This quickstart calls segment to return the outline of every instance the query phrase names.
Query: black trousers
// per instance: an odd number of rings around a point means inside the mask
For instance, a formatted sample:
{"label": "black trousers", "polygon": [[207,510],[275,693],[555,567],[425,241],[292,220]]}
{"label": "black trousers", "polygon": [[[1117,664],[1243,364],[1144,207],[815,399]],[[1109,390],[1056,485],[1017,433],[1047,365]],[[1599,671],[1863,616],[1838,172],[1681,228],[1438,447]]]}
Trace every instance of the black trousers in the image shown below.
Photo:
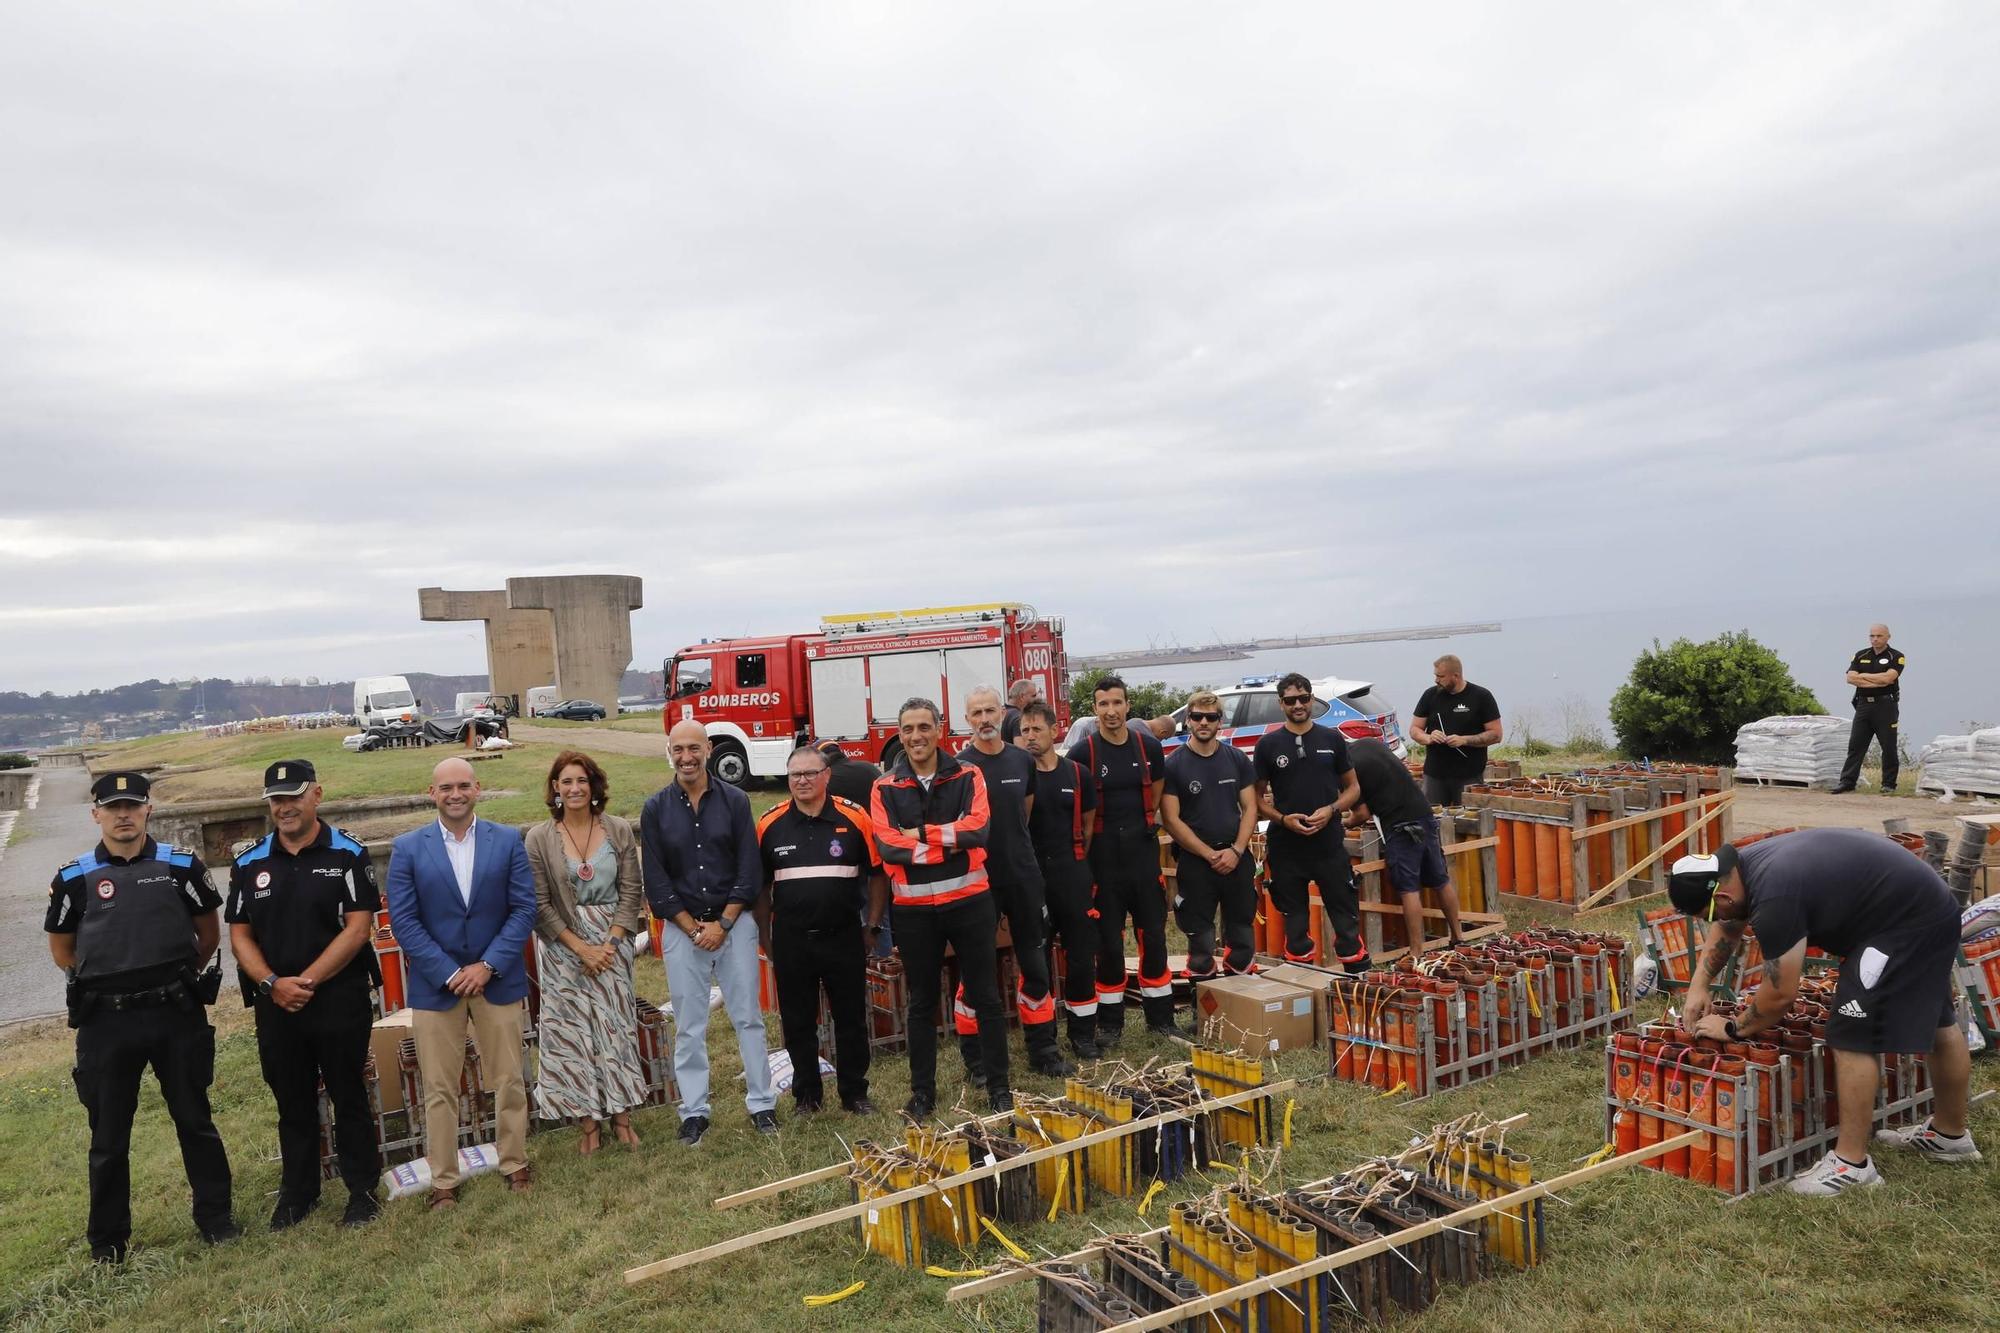
{"label": "black trousers", "polygon": [[95,1012],[77,1029],[77,1063],[72,1075],[92,1131],[89,1161],[90,1214],[86,1234],[90,1245],[126,1245],[131,1233],[129,1149],[141,1078],[150,1063],[176,1130],[193,1201],[192,1212],[197,1228],[207,1231],[231,1220],[231,1174],[222,1140],[213,1122],[208,1095],[214,1072],[214,1032],[204,1012],[165,1005],[146,1009]]}
{"label": "black trousers", "polygon": [[344,982],[321,993],[295,1014],[264,998],[257,1002],[255,1014],[260,1065],[278,1110],[278,1137],[281,1157],[280,1202],[306,1204],[318,1199],[321,1192],[319,1090],[323,1082],[334,1115],[334,1140],[341,1177],[351,1195],[375,1189],[380,1163],[364,1072],[370,1046],[372,1011],[367,987]]}
{"label": "black trousers", "polygon": [[938,907],[892,906],[898,951],[903,959],[909,994],[908,1035],[912,1093],[936,1099],[937,1018],[940,1001],[944,949],[948,942],[956,956],[966,999],[977,1015],[982,1058],[981,1067],[990,1096],[1009,1089],[1007,1028],[998,987],[996,946],[997,912],[992,893],[985,892]]}
{"label": "black trousers", "polygon": [[1089,864],[1066,854],[1058,858],[1044,858],[1040,861],[1053,939],[1060,942],[1065,952],[1064,1001],[1072,1013],[1095,1014],[1097,1001],[1096,979],[1097,929],[1089,914],[1092,908],[1092,876]]}
{"label": "black trousers", "polygon": [[1899,700],[1894,698],[1855,701],[1848,751],[1838,785],[1849,789],[1856,785],[1871,741],[1879,742],[1882,756],[1882,786],[1884,790],[1897,786],[1900,765],[1899,744]]}
{"label": "black trousers", "polygon": [[1211,976],[1216,972],[1217,908],[1221,909],[1227,972],[1246,973],[1254,960],[1256,896],[1251,857],[1244,855],[1229,875],[1217,874],[1205,859],[1182,850],[1177,855],[1177,885],[1180,897],[1175,917],[1188,939],[1188,974],[1195,978]]}
{"label": "black trousers", "polygon": [[1042,1007],[1051,991],[1044,916],[1045,910],[1045,889],[1039,871],[1024,875],[994,872],[989,866],[989,881],[994,895],[997,913],[1007,919],[1019,980],[1018,1006],[1023,1023],[1052,1021],[1053,1013],[1032,1019],[1029,1010]]}
{"label": "black trousers", "polygon": [[1095,905],[1098,915],[1098,999],[1101,1006],[1115,1006],[1109,1013],[1101,1007],[1098,1018],[1115,1028],[1122,1020],[1122,1006],[1127,979],[1123,924],[1129,914],[1138,944],[1141,995],[1156,1002],[1147,1006],[1149,1022],[1171,1015],[1171,981],[1166,962],[1166,900],[1159,864],[1159,843],[1155,830],[1137,822],[1106,827],[1096,833],[1088,853],[1096,884]]}
{"label": "black trousers", "polygon": [[858,920],[819,931],[788,925],[782,913],[773,917],[771,951],[784,1042],[793,1067],[792,1096],[801,1105],[823,1105],[824,1089],[819,1065],[818,1012],[823,988],[834,1024],[836,1078],[839,1100],[846,1105],[867,1096],[870,1053],[865,972],[866,944]]}
{"label": "black trousers", "polygon": [[1341,831],[1336,823],[1312,838],[1280,831],[1274,823],[1268,837],[1271,900],[1283,917],[1286,934],[1286,957],[1292,961],[1315,962],[1315,951],[1310,929],[1310,884],[1316,884],[1334,933],[1337,958],[1344,963],[1359,964],[1367,955],[1359,937],[1357,897]]}

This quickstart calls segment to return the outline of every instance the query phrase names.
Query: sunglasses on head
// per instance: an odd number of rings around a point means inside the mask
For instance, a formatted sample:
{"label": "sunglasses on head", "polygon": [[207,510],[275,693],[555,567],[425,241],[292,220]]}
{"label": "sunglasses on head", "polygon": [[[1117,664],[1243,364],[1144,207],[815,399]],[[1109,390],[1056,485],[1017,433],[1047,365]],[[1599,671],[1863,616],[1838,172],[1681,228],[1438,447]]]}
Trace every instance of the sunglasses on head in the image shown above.
{"label": "sunglasses on head", "polygon": [[1191,711],[1187,715],[1189,720],[1193,722],[1217,722],[1221,720],[1222,715],[1220,711]]}

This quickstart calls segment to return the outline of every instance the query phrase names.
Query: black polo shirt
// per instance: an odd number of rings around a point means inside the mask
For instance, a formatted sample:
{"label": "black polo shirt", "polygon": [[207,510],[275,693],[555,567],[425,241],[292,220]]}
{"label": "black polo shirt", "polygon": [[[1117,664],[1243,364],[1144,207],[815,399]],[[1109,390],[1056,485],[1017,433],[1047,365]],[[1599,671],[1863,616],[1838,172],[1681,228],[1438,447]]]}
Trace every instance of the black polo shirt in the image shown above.
{"label": "black polo shirt", "polygon": [[[1426,729],[1450,735],[1478,735],[1500,716],[1495,697],[1484,687],[1467,682],[1458,693],[1452,694],[1434,685],[1426,689],[1416,705],[1414,715],[1425,720]],[[1424,770],[1426,774],[1439,777],[1474,777],[1482,774],[1487,761],[1488,748],[1433,745],[1426,748]]]}
{"label": "black polo shirt", "polygon": [[1082,861],[1075,847],[1079,833],[1091,829],[1097,799],[1096,784],[1086,778],[1077,764],[1058,754],[1055,766],[1047,771],[1037,767],[1034,772],[1034,803],[1030,818],[1031,839],[1039,859],[1057,861]]}
{"label": "black polo shirt", "polygon": [[1167,761],[1166,792],[1178,799],[1180,820],[1210,846],[1233,845],[1241,824],[1240,796],[1254,784],[1254,769],[1249,757],[1226,742],[1206,757],[1195,752],[1191,745],[1179,747]]}
{"label": "black polo shirt", "polygon": [[1315,723],[1302,735],[1280,726],[1261,737],[1253,754],[1255,778],[1268,784],[1271,803],[1282,814],[1307,814],[1334,803],[1341,790],[1341,775],[1351,770],[1352,763],[1344,736],[1331,728]]}
{"label": "black polo shirt", "polygon": [[[304,975],[345,926],[347,913],[379,911],[381,901],[369,854],[358,840],[321,820],[316,837],[296,854],[288,852],[272,833],[239,856],[232,866],[225,921],[248,926],[271,970],[279,977]],[[330,977],[314,977],[316,993],[340,987],[367,987],[372,944],[365,944],[348,963]],[[246,992],[263,978],[246,978]]]}
{"label": "black polo shirt", "polygon": [[1891,645],[1885,645],[1879,652],[1870,646],[1857,651],[1851,658],[1847,669],[1859,673],[1878,673],[1894,670],[1898,672],[1897,682],[1884,686],[1856,686],[1853,703],[1898,699],[1901,680],[1907,669],[1905,656]]}
{"label": "black polo shirt", "polygon": [[829,796],[817,815],[808,816],[789,799],[766,813],[758,823],[758,844],[765,875],[772,887],[774,929],[827,930],[849,926],[858,930],[868,881],[881,867],[869,816],[853,803]]}
{"label": "black polo shirt", "polygon": [[999,753],[990,755],[969,744],[957,754],[960,761],[978,768],[985,779],[990,814],[987,848],[988,874],[1007,885],[1040,880],[1028,826],[1028,800],[1033,794],[1035,766],[1033,757],[1017,746],[1005,743]]}
{"label": "black polo shirt", "polygon": [[839,761],[830,764],[828,794],[848,801],[866,810],[870,804],[873,785],[882,775],[881,769],[871,763],[844,755]]}
{"label": "black polo shirt", "polygon": [[[149,836],[135,858],[114,857],[100,840],[91,854],[66,864],[51,880],[49,906],[45,915],[45,933],[76,935],[84,913],[95,901],[101,911],[106,903],[116,902],[116,891],[106,895],[100,887],[107,877],[88,873],[99,868],[126,868],[161,859],[164,851],[176,898],[191,920],[221,907],[223,901],[213,888],[206,866],[192,852],[163,847]],[[181,965],[177,963],[130,972],[115,978],[116,990],[142,990],[162,985],[179,977]],[[121,871],[113,880],[126,878],[128,872]]]}
{"label": "black polo shirt", "polygon": [[1160,742],[1144,725],[1128,726],[1126,740],[1115,746],[1099,732],[1089,733],[1068,751],[1067,757],[1079,765],[1096,783],[1099,805],[1107,827],[1151,822],[1144,795],[1148,785],[1157,788],[1165,779],[1165,756]]}
{"label": "black polo shirt", "polygon": [[1350,742],[1349,753],[1364,802],[1386,831],[1400,824],[1419,823],[1433,814],[1430,802],[1406,766],[1383,742],[1373,739]]}

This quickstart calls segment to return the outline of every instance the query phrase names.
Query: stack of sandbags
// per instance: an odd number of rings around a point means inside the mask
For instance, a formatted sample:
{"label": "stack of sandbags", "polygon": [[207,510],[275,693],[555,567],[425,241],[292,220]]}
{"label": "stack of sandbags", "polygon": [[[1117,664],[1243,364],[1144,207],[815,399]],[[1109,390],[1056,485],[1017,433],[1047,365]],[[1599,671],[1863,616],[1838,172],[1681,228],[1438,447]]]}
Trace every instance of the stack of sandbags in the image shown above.
{"label": "stack of sandbags", "polygon": [[1922,770],[1918,785],[1918,791],[1942,794],[2000,794],[2000,727],[1979,730],[1967,735],[1938,736],[1925,746],[1919,760]]}
{"label": "stack of sandbags", "polygon": [[1736,736],[1736,776],[1739,781],[1778,781],[1830,788],[1838,783],[1846,752],[1850,720],[1826,716],[1772,716],[1742,725]]}

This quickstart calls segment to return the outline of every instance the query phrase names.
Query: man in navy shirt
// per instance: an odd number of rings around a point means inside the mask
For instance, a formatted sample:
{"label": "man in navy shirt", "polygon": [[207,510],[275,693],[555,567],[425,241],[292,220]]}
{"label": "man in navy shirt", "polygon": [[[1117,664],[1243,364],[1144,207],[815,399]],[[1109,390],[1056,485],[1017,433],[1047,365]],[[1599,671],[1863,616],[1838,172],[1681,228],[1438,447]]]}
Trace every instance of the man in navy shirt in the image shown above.
{"label": "man in navy shirt", "polygon": [[1098,814],[1089,856],[1095,880],[1099,930],[1097,1044],[1114,1045],[1122,1032],[1126,978],[1124,920],[1130,914],[1139,948],[1141,996],[1148,1028],[1164,1034],[1174,1033],[1172,979],[1168,969],[1165,936],[1166,904],[1155,821],[1165,770],[1164,750],[1148,728],[1127,728],[1128,694],[1122,678],[1107,675],[1098,681],[1093,692],[1098,729],[1069,749],[1068,756],[1096,786]]}
{"label": "man in navy shirt", "polygon": [[1285,722],[1260,739],[1253,754],[1259,811],[1266,820],[1271,901],[1284,918],[1287,961],[1315,963],[1316,951],[1310,928],[1310,885],[1316,884],[1335,935],[1336,959],[1351,972],[1365,971],[1369,956],[1359,937],[1358,907],[1339,816],[1360,801],[1360,789],[1341,733],[1311,721],[1312,685],[1304,675],[1294,672],[1282,677],[1277,688]]}
{"label": "man in navy shirt", "polygon": [[1198,981],[1216,975],[1216,911],[1221,907],[1226,955],[1221,970],[1234,974],[1250,971],[1254,955],[1255,888],[1249,846],[1257,818],[1254,772],[1250,759],[1234,747],[1217,741],[1223,714],[1219,697],[1205,689],[1189,698],[1186,715],[1191,739],[1168,760],[1162,812],[1164,826],[1176,844],[1177,918],[1189,941],[1187,976]]}
{"label": "man in navy shirt", "polygon": [[672,927],[663,933],[663,953],[676,1030],[674,1069],[680,1092],[681,1142],[696,1147],[709,1127],[709,1065],[706,1043],[710,985],[718,986],[736,1033],[747,1082],[746,1103],[754,1129],[767,1135],[778,1131],[759,990],[759,935],[751,910],[763,882],[763,870],[749,798],[731,784],[708,781],[709,741],[702,723],[688,718],[669,731],[668,749],[675,780],[645,802],[640,826],[645,887],[652,913]]}
{"label": "man in navy shirt", "polygon": [[1361,792],[1361,801],[1347,813],[1346,826],[1358,827],[1372,818],[1378,823],[1389,881],[1400,896],[1411,954],[1422,953],[1425,939],[1422,894],[1426,888],[1435,891],[1446,920],[1450,947],[1463,944],[1460,907],[1444,856],[1439,825],[1429,801],[1405,765],[1381,740],[1367,739],[1353,742],[1348,749]]}
{"label": "man in navy shirt", "polygon": [[1064,949],[1063,987],[1069,1040],[1080,1058],[1095,1061],[1101,1054],[1096,1042],[1096,927],[1092,917],[1092,881],[1088,855],[1095,819],[1096,788],[1076,764],[1056,752],[1057,715],[1045,701],[1035,700],[1024,709],[1020,736],[1022,745],[1035,761],[1033,798],[1028,823],[1054,934]]}

